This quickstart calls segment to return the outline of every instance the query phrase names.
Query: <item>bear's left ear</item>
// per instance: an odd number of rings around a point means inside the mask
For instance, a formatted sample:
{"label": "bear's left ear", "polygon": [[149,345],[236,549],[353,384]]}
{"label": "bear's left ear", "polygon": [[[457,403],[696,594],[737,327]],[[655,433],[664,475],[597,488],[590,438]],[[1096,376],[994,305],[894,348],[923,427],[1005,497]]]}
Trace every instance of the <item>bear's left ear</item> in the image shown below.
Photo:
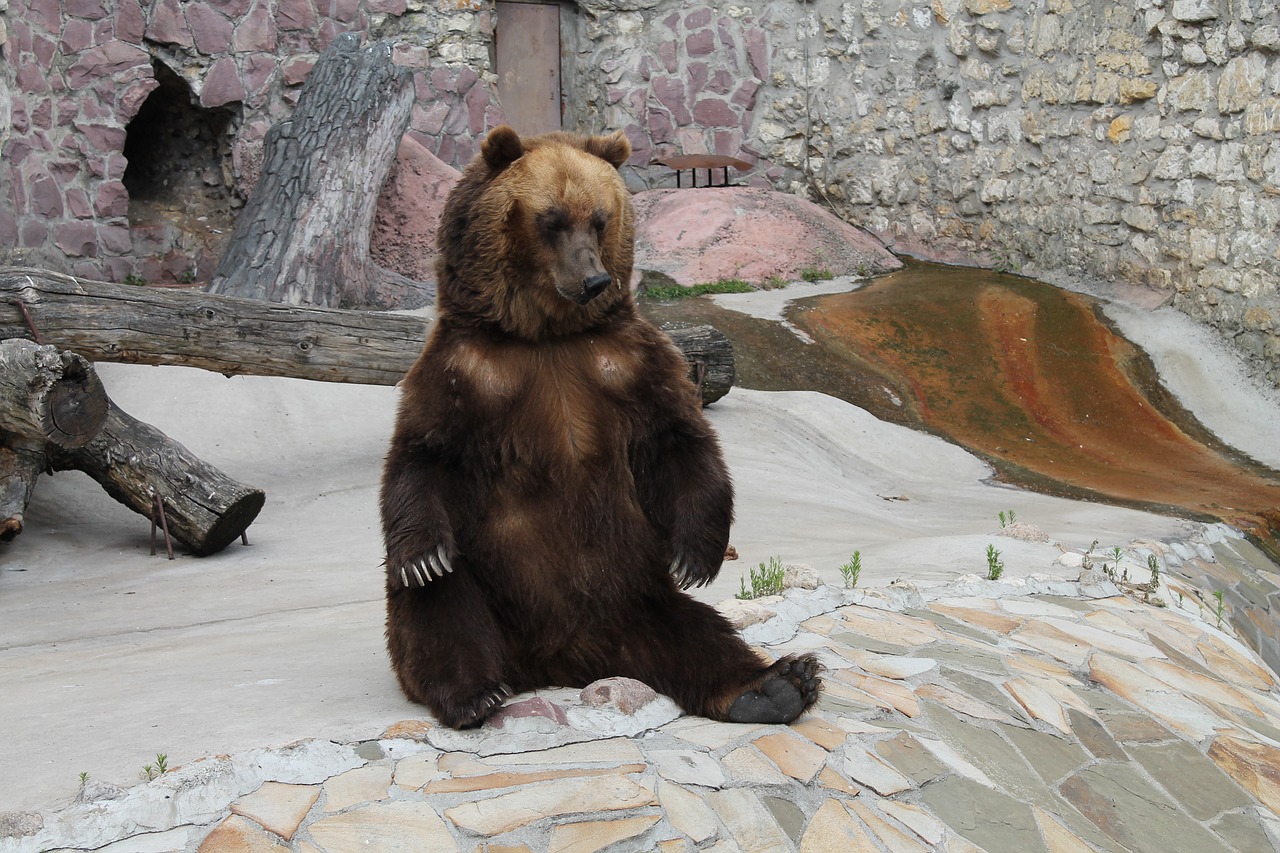
{"label": "bear's left ear", "polygon": [[584,148],[587,152],[603,159],[611,164],[616,168],[620,168],[630,156],[632,150],[629,140],[620,129],[609,136],[590,136],[585,141]]}
{"label": "bear's left ear", "polygon": [[499,172],[523,155],[523,145],[519,136],[513,128],[503,125],[491,131],[481,145],[481,154],[488,165]]}

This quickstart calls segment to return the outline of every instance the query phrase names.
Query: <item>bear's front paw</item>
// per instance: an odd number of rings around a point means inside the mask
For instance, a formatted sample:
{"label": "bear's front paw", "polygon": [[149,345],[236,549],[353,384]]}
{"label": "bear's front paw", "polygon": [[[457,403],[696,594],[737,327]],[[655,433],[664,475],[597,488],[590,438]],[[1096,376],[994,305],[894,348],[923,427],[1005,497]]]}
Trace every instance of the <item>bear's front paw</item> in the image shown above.
{"label": "bear's front paw", "polygon": [[439,712],[440,721],[447,726],[457,729],[473,728],[480,725],[497,710],[511,693],[511,689],[504,683],[499,683],[465,700],[457,702],[448,702]]}
{"label": "bear's front paw", "polygon": [[392,578],[398,578],[405,588],[424,587],[436,577],[441,577],[453,571],[452,563],[446,551],[445,544],[441,543],[427,555],[396,564],[388,562],[388,568]]}
{"label": "bear's front paw", "polygon": [[734,701],[728,712],[730,722],[749,723],[790,723],[819,699],[821,684],[819,677],[822,667],[814,655],[808,654],[800,657],[785,657],[776,662],[765,674],[765,681],[755,690],[746,691]]}
{"label": "bear's front paw", "polygon": [[704,561],[697,560],[681,550],[677,552],[669,567],[669,572],[681,589],[704,586],[715,577],[719,569],[719,563],[712,565]]}

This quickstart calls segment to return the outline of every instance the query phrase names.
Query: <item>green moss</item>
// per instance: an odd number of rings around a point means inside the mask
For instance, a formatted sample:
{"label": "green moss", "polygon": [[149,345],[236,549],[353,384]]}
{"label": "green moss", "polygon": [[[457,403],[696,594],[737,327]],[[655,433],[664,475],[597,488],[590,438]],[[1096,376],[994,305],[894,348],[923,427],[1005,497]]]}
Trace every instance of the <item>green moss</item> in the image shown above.
{"label": "green moss", "polygon": [[721,279],[713,283],[708,283],[689,286],[683,286],[676,284],[661,286],[645,286],[641,292],[645,297],[658,300],[673,300],[710,294],[731,293],[745,293],[754,291],[758,288],[740,279]]}

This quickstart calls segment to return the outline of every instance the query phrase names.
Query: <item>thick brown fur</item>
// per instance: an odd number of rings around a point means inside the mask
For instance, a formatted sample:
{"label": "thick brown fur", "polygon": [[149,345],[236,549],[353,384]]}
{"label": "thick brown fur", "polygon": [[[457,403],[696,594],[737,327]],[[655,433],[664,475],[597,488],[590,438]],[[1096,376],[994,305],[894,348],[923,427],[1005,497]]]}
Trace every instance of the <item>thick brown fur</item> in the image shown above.
{"label": "thick brown fur", "polygon": [[672,697],[688,712],[723,720],[789,722],[817,699],[819,666],[811,656],[764,663],[718,612],[680,589],[710,582],[720,569],[732,518],[732,487],[717,440],[702,414],[682,356],[667,337],[638,315],[631,296],[633,212],[617,169],[631,153],[624,135],[582,137],[559,133],[523,139],[507,127],[492,132],[446,202],[439,239],[437,322],[419,359],[402,384],[402,401],[384,472],[381,503],[387,566],[387,638],[391,661],[403,691],[451,727],[477,725],[513,693],[548,686],[583,686],[599,678],[629,675]]}

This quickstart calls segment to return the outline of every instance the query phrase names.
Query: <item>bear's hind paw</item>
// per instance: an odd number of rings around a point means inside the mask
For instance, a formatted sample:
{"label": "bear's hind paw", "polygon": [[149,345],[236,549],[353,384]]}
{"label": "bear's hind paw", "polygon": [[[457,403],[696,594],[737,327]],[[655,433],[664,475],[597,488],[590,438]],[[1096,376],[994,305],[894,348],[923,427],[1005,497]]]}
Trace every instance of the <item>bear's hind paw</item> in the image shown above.
{"label": "bear's hind paw", "polygon": [[412,560],[396,567],[402,584],[407,588],[414,586],[424,587],[436,577],[442,577],[447,573],[452,573],[453,567],[442,542],[427,556]]}
{"label": "bear's hind paw", "polygon": [[776,662],[765,675],[764,680],[757,689],[746,691],[733,702],[728,712],[730,722],[751,723],[790,723],[818,700],[821,687],[820,675],[822,667],[813,654],[798,657],[785,657]]}
{"label": "bear's hind paw", "polygon": [[511,693],[511,688],[502,682],[482,691],[469,699],[459,702],[450,702],[449,707],[438,714],[441,722],[452,728],[458,729],[473,728],[480,725],[497,710]]}

